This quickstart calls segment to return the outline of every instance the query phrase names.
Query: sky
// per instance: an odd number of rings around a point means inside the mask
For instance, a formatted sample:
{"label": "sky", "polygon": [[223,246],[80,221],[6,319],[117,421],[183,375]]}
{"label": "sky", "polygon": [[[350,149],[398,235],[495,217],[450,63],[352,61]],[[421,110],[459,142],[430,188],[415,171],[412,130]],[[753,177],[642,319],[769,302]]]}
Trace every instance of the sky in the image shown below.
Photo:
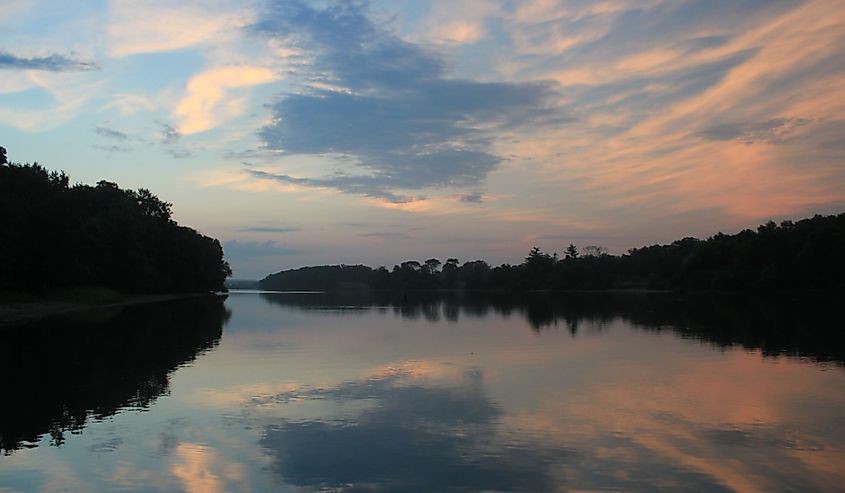
{"label": "sky", "polygon": [[690,236],[705,238],[718,232],[733,233],[762,223],[845,211],[845,8],[840,0],[427,0],[315,1],[4,0],[0,5],[0,143],[14,162],[34,162],[68,173],[74,183],[116,182],[123,188],[147,188],[173,206],[175,220],[221,240],[236,278],[255,279],[283,269],[337,263],[391,266],[407,259],[484,259],[493,265],[521,262],[532,246],[559,253],[569,244],[603,246],[613,253]]}

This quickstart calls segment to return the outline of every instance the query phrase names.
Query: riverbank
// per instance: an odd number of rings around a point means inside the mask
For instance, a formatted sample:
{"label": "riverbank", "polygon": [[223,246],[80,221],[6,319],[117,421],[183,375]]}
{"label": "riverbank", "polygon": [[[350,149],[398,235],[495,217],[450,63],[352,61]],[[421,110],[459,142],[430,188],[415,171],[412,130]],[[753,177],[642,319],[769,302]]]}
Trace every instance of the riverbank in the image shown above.
{"label": "riverbank", "polygon": [[0,328],[28,323],[54,316],[97,309],[118,308],[133,305],[212,295],[208,293],[185,293],[134,295],[124,295],[111,292],[104,296],[98,292],[95,296],[85,295],[63,296],[42,298],[31,295],[12,293],[3,293],[0,297]]}

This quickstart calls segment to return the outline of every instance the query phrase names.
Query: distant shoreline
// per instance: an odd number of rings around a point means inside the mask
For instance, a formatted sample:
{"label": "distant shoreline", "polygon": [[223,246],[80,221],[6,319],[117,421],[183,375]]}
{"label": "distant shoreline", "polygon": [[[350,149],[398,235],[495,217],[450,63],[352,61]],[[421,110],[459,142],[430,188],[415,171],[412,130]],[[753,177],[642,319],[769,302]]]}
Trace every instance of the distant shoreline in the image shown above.
{"label": "distant shoreline", "polygon": [[115,308],[140,304],[152,303],[207,296],[218,296],[213,293],[177,293],[169,294],[129,295],[119,301],[103,303],[97,303],[43,299],[25,299],[17,301],[0,300],[0,329],[13,326],[22,325],[50,317],[72,313],[111,308]]}

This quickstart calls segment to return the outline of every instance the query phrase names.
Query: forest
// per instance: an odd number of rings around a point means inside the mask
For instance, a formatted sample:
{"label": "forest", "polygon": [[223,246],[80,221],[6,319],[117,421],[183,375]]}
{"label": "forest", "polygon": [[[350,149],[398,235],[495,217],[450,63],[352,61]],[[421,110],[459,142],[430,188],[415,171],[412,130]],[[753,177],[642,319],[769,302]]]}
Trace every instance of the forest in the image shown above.
{"label": "forest", "polygon": [[845,213],[826,216],[819,215],[798,221],[768,222],[753,230],[747,229],[732,235],[720,233],[706,239],[686,238],[667,244],[635,248],[622,255],[611,255],[602,247],[590,246],[580,249],[570,244],[561,256],[533,248],[520,264],[492,267],[482,259],[462,263],[453,257],[443,262],[433,258],[424,261],[408,260],[392,268],[340,265],[305,267],[271,274],[260,281],[260,288],[271,290],[337,290],[356,288],[383,290],[416,290],[439,289],[521,291],[546,290],[599,290],[636,289],[690,291],[840,290],[845,288]]}
{"label": "forest", "polygon": [[37,164],[20,164],[8,162],[5,149],[0,146],[0,260],[0,290],[7,291],[41,293],[47,290],[65,287],[87,287],[106,288],[123,293],[165,293],[204,292],[224,289],[224,281],[231,273],[219,241],[175,222],[171,216],[171,204],[163,201],[146,189],[124,190],[114,183],[102,180],[94,186],[70,183],[69,177],[63,172],[49,171]]}

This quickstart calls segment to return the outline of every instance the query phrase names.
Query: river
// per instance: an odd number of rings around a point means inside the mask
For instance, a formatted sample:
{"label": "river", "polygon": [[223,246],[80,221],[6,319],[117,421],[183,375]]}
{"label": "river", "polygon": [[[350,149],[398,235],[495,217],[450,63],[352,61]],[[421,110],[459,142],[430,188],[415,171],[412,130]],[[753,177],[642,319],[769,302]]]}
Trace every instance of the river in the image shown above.
{"label": "river", "polygon": [[845,336],[840,306],[836,302],[788,298],[765,299],[648,294],[489,295],[408,293],[400,295],[234,292],[224,298],[192,299],[76,314],[0,331],[2,402],[0,409],[0,492],[109,491],[182,491],[193,492],[266,491],[418,492],[445,491],[841,491],[845,481]]}

